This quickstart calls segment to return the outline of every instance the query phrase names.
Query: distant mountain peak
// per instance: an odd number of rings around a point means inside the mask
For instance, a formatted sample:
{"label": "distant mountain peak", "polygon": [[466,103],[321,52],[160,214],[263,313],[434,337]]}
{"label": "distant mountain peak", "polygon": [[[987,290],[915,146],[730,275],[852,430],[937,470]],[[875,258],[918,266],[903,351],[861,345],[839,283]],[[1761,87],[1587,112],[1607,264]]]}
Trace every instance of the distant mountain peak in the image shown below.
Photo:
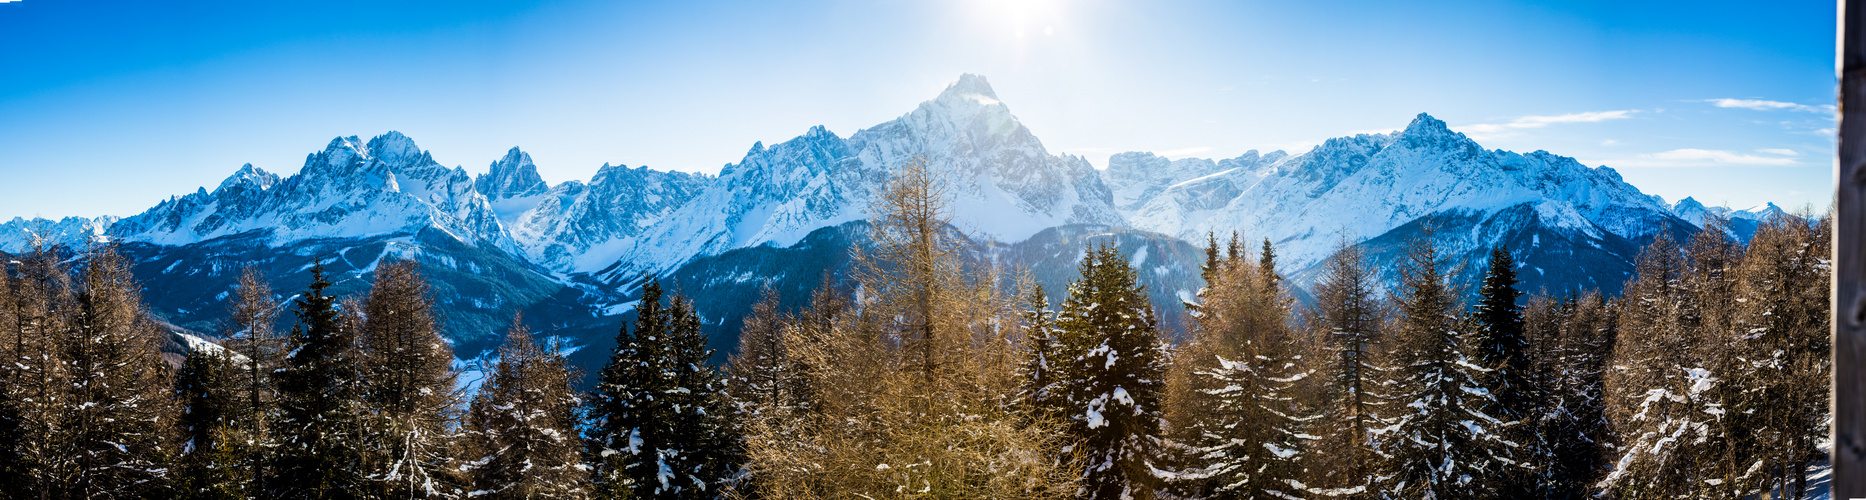
{"label": "distant mountain peak", "polygon": [[1461,140],[1466,139],[1463,134],[1451,130],[1445,122],[1422,112],[1415,117],[1400,133],[1400,137],[1405,138],[1436,139],[1440,140],[1456,138]]}
{"label": "distant mountain peak", "polygon": [[962,99],[970,99],[976,96],[985,98],[994,102],[999,99],[984,76],[967,73],[961,75],[957,81],[949,85],[939,96],[939,100]]}
{"label": "distant mountain peak", "polygon": [[373,138],[366,144],[371,155],[377,159],[398,166],[405,166],[415,163],[424,153],[415,143],[412,139],[397,131],[390,131]]}
{"label": "distant mountain peak", "polygon": [[249,188],[263,191],[269,189],[278,183],[280,179],[277,175],[253,166],[251,163],[247,163],[226,179],[216,188],[216,192],[232,188]]}
{"label": "distant mountain peak", "polygon": [[494,200],[531,196],[541,194],[549,190],[549,187],[539,174],[529,154],[515,146],[508,151],[505,156],[491,164],[488,173],[480,176],[475,180],[475,189],[489,199]]}

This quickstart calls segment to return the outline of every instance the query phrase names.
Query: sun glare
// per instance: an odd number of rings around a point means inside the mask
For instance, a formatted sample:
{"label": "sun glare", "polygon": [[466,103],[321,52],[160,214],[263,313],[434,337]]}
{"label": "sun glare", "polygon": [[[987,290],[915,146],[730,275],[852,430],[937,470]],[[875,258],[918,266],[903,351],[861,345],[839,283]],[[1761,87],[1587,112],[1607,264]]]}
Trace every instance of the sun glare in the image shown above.
{"label": "sun glare", "polygon": [[1054,36],[1063,18],[1065,2],[1061,0],[974,0],[971,7],[981,25],[996,34],[1008,34],[1017,39],[1026,39],[1039,36]]}

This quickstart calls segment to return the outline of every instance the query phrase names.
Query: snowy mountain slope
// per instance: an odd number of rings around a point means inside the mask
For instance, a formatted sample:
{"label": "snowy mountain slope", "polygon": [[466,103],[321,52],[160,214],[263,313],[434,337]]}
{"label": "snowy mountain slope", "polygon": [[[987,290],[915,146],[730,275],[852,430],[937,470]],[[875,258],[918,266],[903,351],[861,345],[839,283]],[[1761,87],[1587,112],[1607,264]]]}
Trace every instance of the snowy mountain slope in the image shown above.
{"label": "snowy mountain slope", "polygon": [[269,244],[277,246],[307,239],[361,237],[414,232],[431,226],[467,244],[486,244],[513,251],[518,246],[501,227],[493,211],[463,169],[443,167],[402,133],[390,132],[363,143],[353,136],[333,139],[323,151],[309,155],[301,172],[283,180],[247,165],[212,192],[204,190],[166,200],[146,212],[119,221],[110,228],[111,235],[123,240],[168,245],[184,245],[251,231],[262,231],[270,235]]}
{"label": "snowy mountain slope", "polygon": [[635,237],[669,213],[692,200],[711,179],[706,175],[604,164],[588,183],[574,180],[548,187],[539,175],[529,155],[514,147],[475,182],[507,231],[531,261],[559,272],[608,265],[633,243]]}
{"label": "snowy mountain slope", "polygon": [[[1630,241],[1641,241],[1685,223],[1652,198],[1641,193],[1608,167],[1589,168],[1571,159],[1540,151],[1526,154],[1486,149],[1429,115],[1421,114],[1401,132],[1334,138],[1306,153],[1284,157],[1250,154],[1227,161],[1237,166],[1197,177],[1199,169],[1157,180],[1147,189],[1128,189],[1154,193],[1122,208],[1134,227],[1198,242],[1208,232],[1240,231],[1252,239],[1270,237],[1293,270],[1317,263],[1341,243],[1358,243],[1385,234],[1420,218],[1456,210],[1488,215],[1528,203],[1549,217],[1538,218],[1539,224],[1585,233],[1602,231]],[[1107,177],[1121,175],[1112,159]]]}
{"label": "snowy mountain slope", "polygon": [[[117,250],[132,263],[132,270],[145,290],[144,299],[151,312],[169,322],[197,331],[221,334],[240,272],[249,265],[262,272],[283,304],[306,288],[313,263],[322,263],[338,296],[356,296],[366,293],[374,270],[385,259],[414,260],[428,279],[438,318],[457,352],[466,357],[494,347],[515,312],[522,311],[533,325],[549,325],[554,332],[581,329],[593,320],[579,294],[541,273],[520,257],[489,246],[471,246],[438,229],[428,228],[411,233],[349,238],[306,239],[280,246],[270,246],[266,232],[250,232],[183,245],[161,245],[134,241],[121,244]],[[293,319],[284,314],[279,328],[288,328]]]}
{"label": "snowy mountain slope", "polygon": [[[1553,294],[1594,290],[1615,296],[1634,270],[1634,261],[1643,245],[1586,221],[1566,203],[1545,200],[1537,202],[1525,202],[1495,210],[1455,208],[1427,215],[1358,244],[1385,283],[1398,284],[1406,246],[1415,239],[1429,236],[1439,249],[1443,267],[1453,283],[1465,287],[1462,294],[1473,294],[1487,269],[1490,250],[1498,247],[1508,250],[1517,263],[1518,288],[1526,292],[1540,291]],[[1324,271],[1325,261],[1293,270],[1289,282],[1301,287],[1311,287]],[[1687,227],[1678,224],[1671,235],[1675,239],[1689,236]]]}
{"label": "snowy mountain slope", "polygon": [[905,116],[855,133],[845,140],[819,125],[798,137],[769,147],[756,143],[740,162],[725,166],[719,177],[693,200],[649,229],[617,262],[597,273],[608,282],[627,281],[645,272],[665,272],[696,256],[711,255],[735,248],[763,245],[789,246],[816,229],[863,218],[868,202],[897,166],[913,158],[925,158],[949,185],[954,216],[964,230],[997,241],[1020,241],[1045,228],[1072,223],[1124,224],[1124,220],[1111,204],[1111,193],[1091,165],[1079,157],[1051,155],[999,100],[983,77],[968,74]]}
{"label": "snowy mountain slope", "polygon": [[1282,150],[1261,155],[1254,149],[1236,158],[1215,161],[1201,158],[1188,158],[1173,160],[1143,152],[1129,152],[1112,155],[1102,176],[1113,190],[1113,204],[1126,212],[1135,210],[1167,189],[1183,183],[1196,182],[1201,184],[1201,188],[1182,189],[1175,193],[1177,203],[1195,210],[1207,210],[1220,207],[1226,202],[1240,194],[1231,189],[1230,183],[1218,182],[1206,182],[1208,177],[1238,169],[1250,169],[1277,162],[1288,156]]}
{"label": "snowy mountain slope", "polygon": [[1695,226],[1702,228],[1707,217],[1714,215],[1724,217],[1728,224],[1727,232],[1741,242],[1747,242],[1754,234],[1763,222],[1770,218],[1787,215],[1786,211],[1771,202],[1746,209],[1733,209],[1723,206],[1707,206],[1691,197],[1687,197],[1671,205],[1670,210],[1673,214]]}
{"label": "snowy mountain slope", "polygon": [[18,217],[0,224],[0,252],[19,253],[33,247],[35,242],[48,246],[62,246],[72,248],[82,248],[92,242],[108,241],[108,228],[119,219],[113,216],[103,216],[98,218],[66,217],[55,221],[41,218],[27,219]]}

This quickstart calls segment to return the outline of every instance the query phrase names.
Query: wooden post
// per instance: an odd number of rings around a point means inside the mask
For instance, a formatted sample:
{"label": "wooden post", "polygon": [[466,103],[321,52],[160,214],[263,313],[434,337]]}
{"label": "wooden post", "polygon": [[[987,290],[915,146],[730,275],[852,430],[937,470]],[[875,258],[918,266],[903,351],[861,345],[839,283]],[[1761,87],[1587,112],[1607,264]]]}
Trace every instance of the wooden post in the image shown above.
{"label": "wooden post", "polygon": [[1838,60],[1840,117],[1836,171],[1836,219],[1833,242],[1834,280],[1832,292],[1833,374],[1832,408],[1834,413],[1832,499],[1866,498],[1866,240],[1866,185],[1866,0],[1839,0]]}

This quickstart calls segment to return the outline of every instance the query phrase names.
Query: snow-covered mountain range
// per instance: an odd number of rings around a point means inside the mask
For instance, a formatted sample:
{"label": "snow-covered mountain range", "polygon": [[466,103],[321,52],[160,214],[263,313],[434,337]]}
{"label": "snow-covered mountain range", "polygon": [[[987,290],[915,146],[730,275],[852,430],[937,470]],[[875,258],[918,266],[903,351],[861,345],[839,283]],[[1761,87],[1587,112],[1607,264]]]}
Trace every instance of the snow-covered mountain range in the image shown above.
{"label": "snow-covered mountain range", "polygon": [[[1524,154],[1488,149],[1423,113],[1400,131],[1335,138],[1304,153],[1250,151],[1232,159],[1168,159],[1142,152],[1116,154],[1100,171],[1083,158],[1049,152],[978,75],[963,75],[936,97],[899,118],[843,136],[819,126],[778,144],[758,144],[715,176],[604,164],[591,180],[547,184],[527,153],[515,147],[476,177],[461,167],[445,167],[401,133],[333,139],[295,174],[283,178],[247,164],[213,188],[170,198],[135,216],[0,222],[0,251],[19,252],[37,238],[68,246],[103,238],[134,246],[151,266],[151,283],[188,276],[231,276],[236,259],[291,252],[307,261],[277,264],[275,273],[302,273],[310,261],[342,262],[358,278],[383,256],[398,255],[471,277],[491,268],[524,275],[525,287],[505,288],[489,282],[458,298],[490,318],[550,301],[560,325],[575,317],[604,318],[624,311],[633,286],[641,276],[712,276],[691,267],[741,249],[808,249],[813,234],[853,227],[896,166],[916,158],[929,162],[948,184],[956,222],[979,241],[1013,245],[1043,234],[1045,253],[1124,227],[1120,241],[1155,248],[1151,265],[1173,267],[1173,281],[1155,284],[1163,301],[1198,288],[1195,265],[1182,243],[1204,246],[1208,232],[1271,240],[1298,285],[1341,243],[1365,245],[1378,260],[1407,238],[1430,234],[1453,258],[1466,259],[1501,245],[1519,254],[1531,287],[1617,289],[1640,246],[1661,234],[1688,235],[1709,213],[1752,222],[1780,211],[1772,205],[1742,212],[1708,207],[1688,198],[1671,205],[1628,184],[1615,171],[1542,151]],[[187,327],[210,320],[219,297],[192,297],[158,312]],[[708,322],[722,326],[744,311],[714,310]],[[1036,261],[1058,257],[1019,249]],[[856,241],[846,237],[817,237],[817,241]],[[1149,252],[1130,249],[1142,263]]]}

